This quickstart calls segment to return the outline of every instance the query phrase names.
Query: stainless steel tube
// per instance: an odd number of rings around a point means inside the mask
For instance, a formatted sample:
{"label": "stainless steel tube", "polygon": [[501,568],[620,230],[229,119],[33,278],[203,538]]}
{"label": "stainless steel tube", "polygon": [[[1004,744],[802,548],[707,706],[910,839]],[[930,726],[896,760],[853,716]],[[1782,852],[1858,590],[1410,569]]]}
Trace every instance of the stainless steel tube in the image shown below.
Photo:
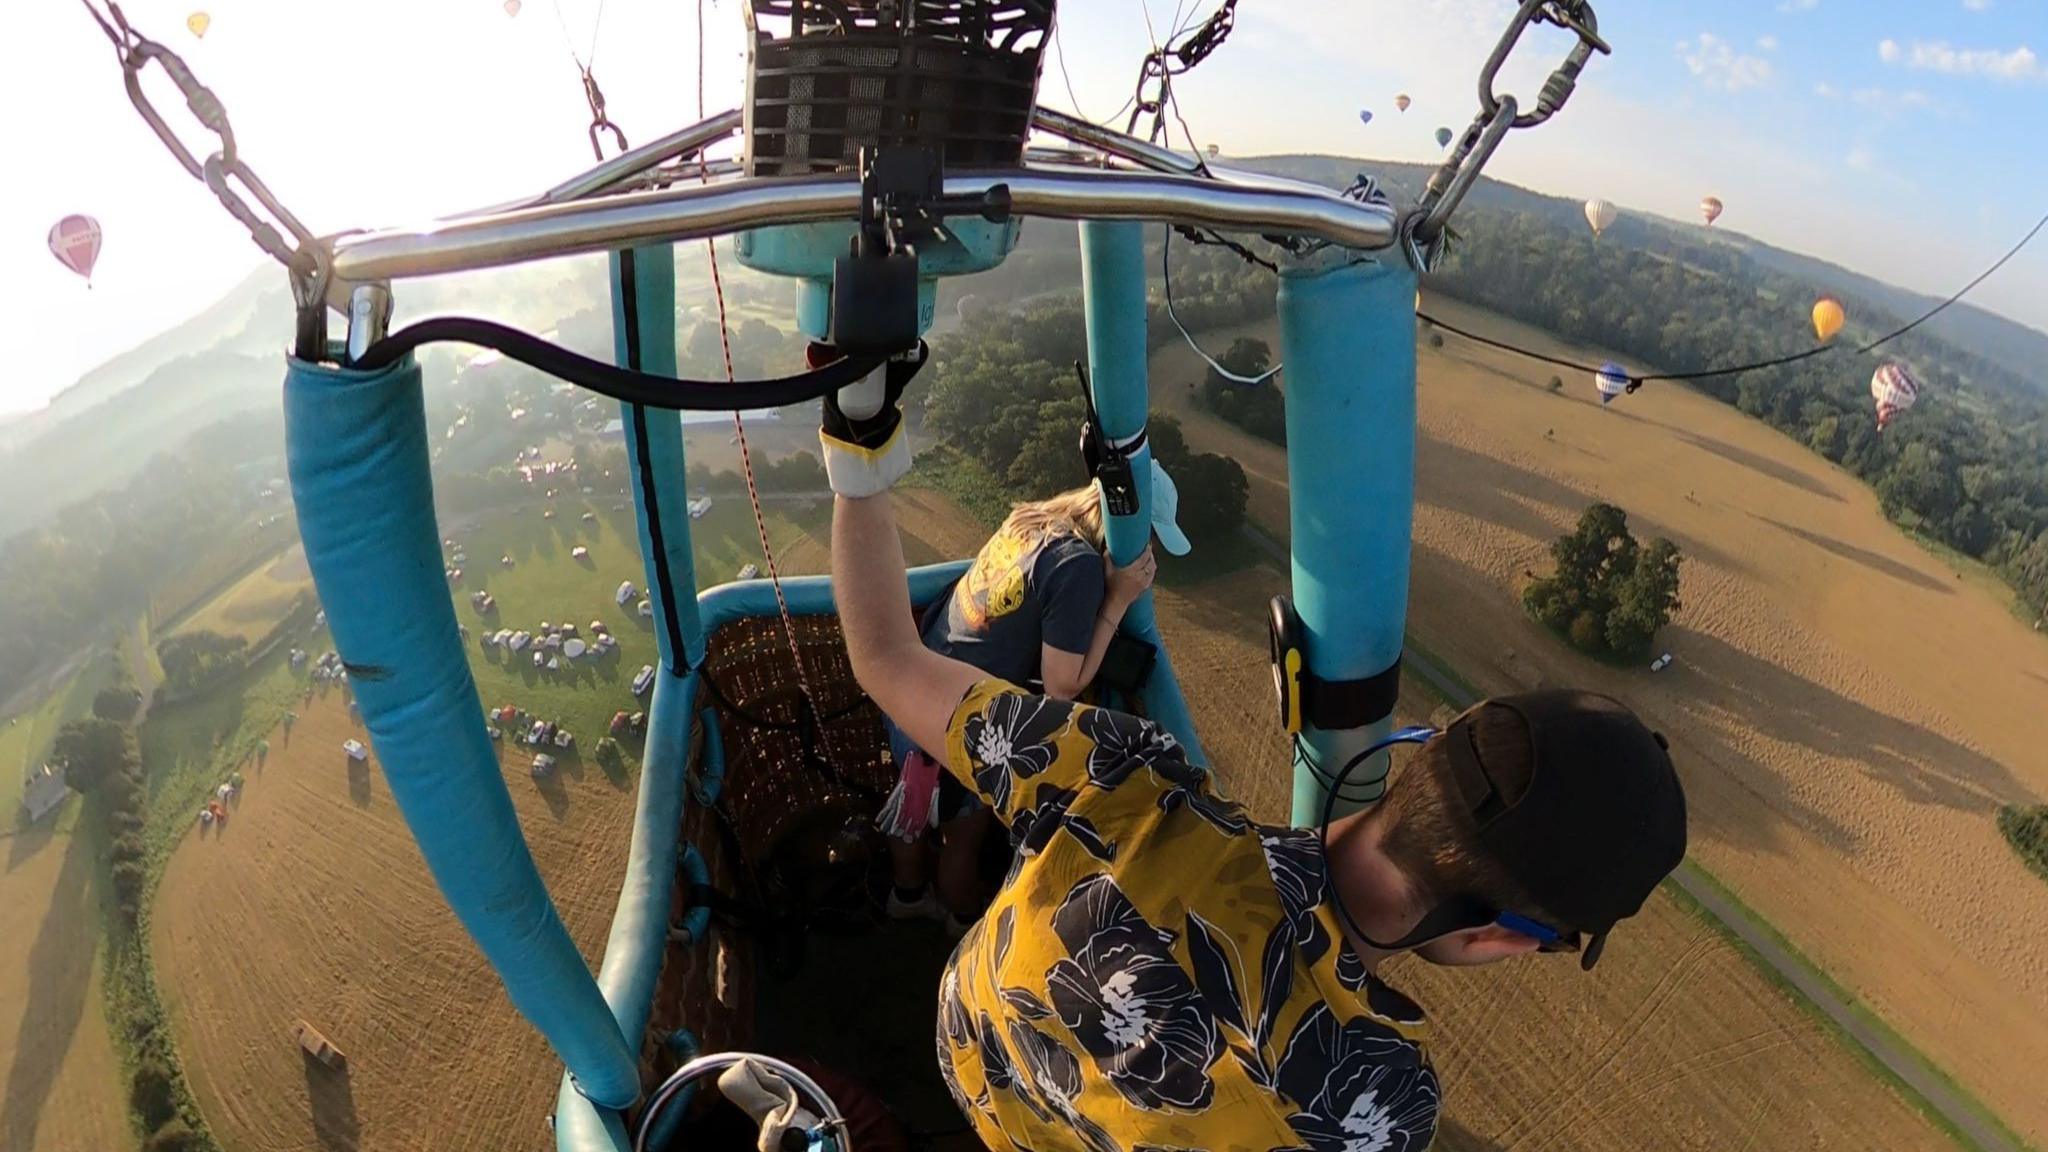
{"label": "stainless steel tube", "polygon": [[735,109],[717,115],[599,164],[574,178],[543,193],[535,203],[563,203],[599,193],[676,157],[691,155],[741,130],[742,113]]}
{"label": "stainless steel tube", "polygon": [[[515,209],[442,222],[431,227],[345,235],[334,238],[334,277],[349,283],[445,274],[650,243],[683,241],[767,226],[856,218],[860,187],[853,175],[817,177],[755,178]],[[944,182],[947,195],[978,197],[996,185],[1007,185],[1015,214],[1048,218],[1164,222],[1234,231],[1305,236],[1356,249],[1382,249],[1395,243],[1396,215],[1388,206],[1359,203],[1322,189],[1233,185],[1194,177],[1150,173],[1018,170],[953,175]]]}

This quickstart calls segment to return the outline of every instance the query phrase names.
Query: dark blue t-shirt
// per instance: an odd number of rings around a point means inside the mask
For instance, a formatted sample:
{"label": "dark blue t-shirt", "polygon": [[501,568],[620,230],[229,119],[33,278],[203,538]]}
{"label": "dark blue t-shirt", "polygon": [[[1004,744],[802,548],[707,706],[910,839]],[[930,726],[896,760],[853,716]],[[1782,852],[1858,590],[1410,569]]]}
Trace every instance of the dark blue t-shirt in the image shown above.
{"label": "dark blue t-shirt", "polygon": [[1020,684],[1042,680],[1041,648],[1044,644],[1073,654],[1086,654],[1105,595],[1105,572],[1101,555],[1087,542],[1071,534],[1022,537],[999,533],[982,548],[973,565],[954,587],[945,612],[930,619],[923,638],[928,648],[962,661],[997,678]]}

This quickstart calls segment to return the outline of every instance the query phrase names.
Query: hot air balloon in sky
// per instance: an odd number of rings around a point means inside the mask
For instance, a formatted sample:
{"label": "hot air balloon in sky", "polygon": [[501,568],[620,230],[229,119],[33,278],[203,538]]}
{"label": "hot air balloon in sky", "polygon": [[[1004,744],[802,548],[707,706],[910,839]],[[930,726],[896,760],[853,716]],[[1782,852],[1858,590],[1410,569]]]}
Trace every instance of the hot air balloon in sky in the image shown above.
{"label": "hot air balloon in sky", "polygon": [[1812,321],[1818,338],[1823,342],[1831,341],[1843,327],[1846,319],[1845,310],[1839,302],[1831,297],[1822,297],[1814,305],[1812,311]]}
{"label": "hot air balloon in sky", "polygon": [[1911,408],[1916,403],[1920,388],[1919,382],[1905,365],[1895,361],[1887,361],[1876,370],[1871,380],[1871,392],[1876,408],[1878,429],[1882,432],[1897,415]]}
{"label": "hot air balloon in sky", "polygon": [[1614,362],[1605,362],[1595,376],[1595,382],[1603,407],[1618,397],[1626,392],[1629,380],[1626,370]]}
{"label": "hot air balloon in sky", "polygon": [[203,38],[210,26],[211,18],[209,14],[203,10],[193,12],[187,17],[186,24],[189,31],[197,38]]}
{"label": "hot air balloon in sky", "polygon": [[1589,225],[1597,238],[1614,223],[1618,215],[1618,211],[1612,203],[1603,199],[1596,198],[1586,201],[1584,208],[1584,213]]}
{"label": "hot air balloon in sky", "polygon": [[1220,147],[1212,143],[1206,147],[1207,156],[1212,159],[1218,157],[1220,153]]}
{"label": "hot air balloon in sky", "polygon": [[74,214],[63,217],[51,229],[48,236],[48,246],[59,261],[90,284],[91,274],[101,247],[102,233],[99,223],[92,217]]}
{"label": "hot air balloon in sky", "polygon": [[1358,114],[1361,124],[1369,124],[1373,117],[1373,113],[1368,109],[1361,109]]}
{"label": "hot air balloon in sky", "polygon": [[1405,113],[1411,105],[1411,100],[1408,94],[1401,93],[1396,96],[1394,101],[1398,111]]}
{"label": "hot air balloon in sky", "polygon": [[1440,147],[1447,147],[1454,137],[1454,133],[1447,127],[1439,127],[1435,133],[1435,137],[1436,141]]}
{"label": "hot air balloon in sky", "polygon": [[1722,213],[1724,209],[1723,202],[1718,198],[1710,195],[1703,198],[1700,203],[1700,211],[1707,225],[1712,226]]}
{"label": "hot air balloon in sky", "polygon": [[508,17],[517,17],[521,11],[522,5],[522,0],[504,0],[503,6],[504,10]]}

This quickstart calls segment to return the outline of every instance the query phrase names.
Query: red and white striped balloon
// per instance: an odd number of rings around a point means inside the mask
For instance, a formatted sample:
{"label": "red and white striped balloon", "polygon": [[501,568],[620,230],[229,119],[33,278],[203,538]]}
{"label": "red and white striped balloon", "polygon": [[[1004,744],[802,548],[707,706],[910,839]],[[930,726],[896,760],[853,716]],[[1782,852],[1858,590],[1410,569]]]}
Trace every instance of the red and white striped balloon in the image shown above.
{"label": "red and white striped balloon", "polygon": [[1876,405],[1878,426],[1881,432],[1899,414],[1911,408],[1917,400],[1920,389],[1919,382],[1905,365],[1895,361],[1888,361],[1879,367],[1873,375],[1871,383],[1871,393]]}
{"label": "red and white striped balloon", "polygon": [[89,282],[101,248],[102,234],[99,223],[91,217],[73,214],[60,219],[51,229],[48,236],[48,246],[59,261]]}

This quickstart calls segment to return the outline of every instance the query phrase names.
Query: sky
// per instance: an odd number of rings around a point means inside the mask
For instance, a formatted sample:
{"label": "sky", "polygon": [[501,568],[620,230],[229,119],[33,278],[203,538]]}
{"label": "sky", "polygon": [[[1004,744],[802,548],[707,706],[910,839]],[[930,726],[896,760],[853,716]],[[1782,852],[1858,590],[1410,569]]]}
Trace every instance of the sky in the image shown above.
{"label": "sky", "polygon": [[[1947,295],[2007,248],[2048,209],[2048,0],[1728,0],[1708,6],[1655,0],[1605,0],[1595,6],[1615,54],[1591,63],[1568,107],[1546,126],[1510,135],[1486,172],[1551,194],[1606,197],[1624,209],[1690,220],[1705,193],[1727,203],[1721,225],[1924,292]],[[227,106],[244,159],[315,233],[415,221],[530,195],[589,165],[588,118],[572,54],[592,58],[613,119],[638,143],[696,119],[697,0],[526,0],[514,19],[494,0],[129,0],[130,22],[178,51]],[[76,0],[38,0],[9,6],[10,66],[0,70],[0,149],[14,175],[0,187],[0,413],[33,409],[97,364],[202,309],[265,260],[208,193],[173,161],[128,104],[111,47]],[[1175,87],[1195,139],[1237,156],[1299,150],[1428,162],[1436,126],[1462,127],[1477,112],[1476,74],[1516,5],[1501,0],[1241,0],[1236,31],[1223,48]],[[1041,89],[1042,103],[1105,118],[1130,95],[1141,55],[1177,21],[1172,0],[1068,0]],[[742,101],[744,32],[737,0],[704,5],[705,99],[714,112]],[[2039,243],[1970,297],[1999,313],[2048,330],[2048,242]],[[45,249],[50,224],[72,211],[96,216],[107,237],[91,288],[61,267]],[[1545,28],[1527,35],[1502,80],[1526,105],[1565,48],[1564,34]],[[176,93],[155,73],[146,84],[175,125],[190,124]],[[183,28],[198,3],[213,16],[203,41]],[[1395,92],[1414,100],[1406,115],[1394,111]],[[1205,15],[1219,0],[1182,0]]]}

